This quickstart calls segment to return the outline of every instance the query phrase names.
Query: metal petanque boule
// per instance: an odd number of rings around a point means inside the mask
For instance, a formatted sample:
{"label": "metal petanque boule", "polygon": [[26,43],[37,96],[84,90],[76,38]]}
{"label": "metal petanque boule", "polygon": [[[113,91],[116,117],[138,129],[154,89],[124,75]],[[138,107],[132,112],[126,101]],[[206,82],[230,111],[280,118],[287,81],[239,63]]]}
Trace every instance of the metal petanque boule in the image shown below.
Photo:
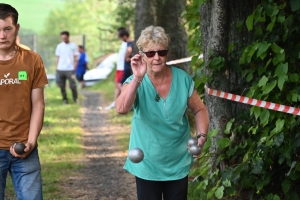
{"label": "metal petanque boule", "polygon": [[17,154],[21,155],[25,153],[24,150],[26,147],[23,143],[19,142],[15,142],[17,143],[13,143],[15,144],[14,149],[14,150]]}
{"label": "metal petanque boule", "polygon": [[142,161],[144,157],[144,155],[143,151],[139,148],[134,148],[130,150],[129,150],[128,154],[128,158],[132,161],[130,162],[137,163],[138,163]]}
{"label": "metal petanque boule", "polygon": [[191,139],[190,137],[187,143],[188,146],[197,145],[198,144],[198,140],[195,138],[191,137]]}
{"label": "metal petanque boule", "polygon": [[191,145],[189,149],[190,154],[195,156],[200,155],[201,151],[201,148],[197,145]]}

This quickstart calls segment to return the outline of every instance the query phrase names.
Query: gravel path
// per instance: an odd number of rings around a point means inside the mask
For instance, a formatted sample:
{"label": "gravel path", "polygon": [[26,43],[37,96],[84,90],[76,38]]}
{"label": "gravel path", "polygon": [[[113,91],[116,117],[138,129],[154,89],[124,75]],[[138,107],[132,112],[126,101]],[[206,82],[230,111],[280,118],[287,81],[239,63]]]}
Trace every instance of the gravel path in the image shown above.
{"label": "gravel path", "polygon": [[107,121],[107,112],[102,110],[97,110],[97,106],[101,105],[99,92],[83,91],[84,101],[82,107],[82,112],[83,116],[82,121],[82,127],[85,133],[83,137],[83,143],[85,151],[84,157],[82,163],[85,167],[74,174],[76,175],[67,178],[64,188],[68,199],[97,200],[132,200],[136,199],[136,191],[135,180],[133,176],[123,169],[123,166],[127,153],[119,150],[116,144],[116,135],[119,134],[124,127],[110,126]]}

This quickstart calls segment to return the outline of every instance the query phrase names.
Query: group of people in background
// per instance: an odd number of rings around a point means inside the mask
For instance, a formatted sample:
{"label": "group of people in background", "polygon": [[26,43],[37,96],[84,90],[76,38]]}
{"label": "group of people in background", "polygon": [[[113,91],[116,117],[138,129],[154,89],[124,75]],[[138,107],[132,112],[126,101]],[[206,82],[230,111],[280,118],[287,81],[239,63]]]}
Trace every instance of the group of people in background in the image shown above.
{"label": "group of people in background", "polygon": [[[73,101],[78,104],[78,95],[76,81],[80,82],[81,88],[85,88],[84,75],[88,67],[88,57],[85,51],[84,46],[80,45],[78,46],[74,43],[70,41],[70,34],[68,31],[64,31],[60,34],[62,42],[57,45],[55,53],[56,57],[56,83],[60,88],[64,104],[68,104],[69,102],[67,95],[66,88],[66,81],[69,81],[70,88],[72,92]],[[115,101],[120,94],[122,85],[128,77],[132,75],[131,65],[130,62],[132,55],[132,41],[129,33],[125,28],[121,27],[117,31],[119,39],[122,41],[118,55],[116,66],[115,84],[114,101],[110,105],[105,108],[108,110],[115,107]]]}

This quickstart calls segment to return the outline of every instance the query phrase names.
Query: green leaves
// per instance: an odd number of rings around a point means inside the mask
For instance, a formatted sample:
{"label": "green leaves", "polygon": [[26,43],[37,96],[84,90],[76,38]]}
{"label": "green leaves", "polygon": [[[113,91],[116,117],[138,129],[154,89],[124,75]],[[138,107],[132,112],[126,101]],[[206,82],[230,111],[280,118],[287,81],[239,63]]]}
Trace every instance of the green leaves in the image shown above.
{"label": "green leaves", "polygon": [[247,17],[246,24],[248,31],[251,31],[253,28],[253,23],[254,13],[252,14]]}
{"label": "green leaves", "polygon": [[294,12],[300,9],[300,1],[298,0],[290,0],[291,11],[292,10]]}
{"label": "green leaves", "polygon": [[261,87],[265,85],[266,85],[267,81],[268,83],[268,78],[265,76],[263,76],[260,80],[258,84],[259,87]]}
{"label": "green leaves", "polygon": [[219,149],[220,150],[221,150],[229,146],[230,144],[230,139],[228,138],[219,138],[217,141],[217,145]]}
{"label": "green leaves", "polygon": [[216,71],[220,71],[220,69],[224,66],[225,60],[223,57],[219,56],[220,57],[213,57],[210,62],[209,65],[209,67],[218,70]]}
{"label": "green leaves", "polygon": [[215,192],[215,195],[217,199],[222,199],[222,198],[224,194],[224,186],[220,186]]}

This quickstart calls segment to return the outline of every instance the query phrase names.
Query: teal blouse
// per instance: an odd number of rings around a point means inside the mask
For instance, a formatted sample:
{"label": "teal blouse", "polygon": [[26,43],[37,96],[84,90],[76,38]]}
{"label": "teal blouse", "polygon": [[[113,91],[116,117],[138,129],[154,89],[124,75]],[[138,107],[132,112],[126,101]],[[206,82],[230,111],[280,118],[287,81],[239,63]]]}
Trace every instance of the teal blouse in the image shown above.
{"label": "teal blouse", "polygon": [[[172,72],[172,81],[169,93],[166,99],[161,98],[159,102],[155,101],[156,91],[147,74],[145,76],[136,93],[136,99],[134,103],[134,113],[132,121],[129,149],[136,148],[142,149],[144,153],[144,159],[139,163],[132,163],[127,157],[124,168],[132,174],[140,178],[147,180],[159,181],[178,180],[187,176],[194,157],[188,153],[187,146],[187,142],[190,136],[190,127],[185,113],[187,108],[188,98],[192,95],[194,88],[194,83],[190,76],[182,70],[171,66]],[[133,75],[124,82],[128,83],[133,79]]]}

